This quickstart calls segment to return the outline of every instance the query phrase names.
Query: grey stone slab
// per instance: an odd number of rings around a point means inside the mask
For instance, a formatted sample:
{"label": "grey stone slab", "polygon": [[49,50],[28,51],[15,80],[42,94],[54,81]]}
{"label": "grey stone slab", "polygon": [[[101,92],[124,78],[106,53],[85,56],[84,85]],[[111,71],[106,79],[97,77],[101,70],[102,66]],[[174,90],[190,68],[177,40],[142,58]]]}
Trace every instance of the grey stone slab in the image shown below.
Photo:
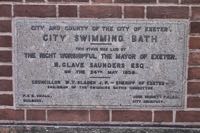
{"label": "grey stone slab", "polygon": [[14,75],[15,101],[16,107],[53,107],[108,108],[183,108],[185,95],[186,85],[187,47],[188,22],[183,20],[157,20],[147,21],[112,19],[111,20],[83,19],[36,19],[18,18],[13,22],[14,38]]}
{"label": "grey stone slab", "polygon": [[29,126],[21,127],[23,126],[20,126],[16,127],[12,127],[8,128],[4,127],[0,127],[0,133],[200,133],[200,129],[196,128],[173,128],[167,127],[169,128],[157,127],[118,127],[86,127],[58,127],[60,126],[52,127],[33,126]]}

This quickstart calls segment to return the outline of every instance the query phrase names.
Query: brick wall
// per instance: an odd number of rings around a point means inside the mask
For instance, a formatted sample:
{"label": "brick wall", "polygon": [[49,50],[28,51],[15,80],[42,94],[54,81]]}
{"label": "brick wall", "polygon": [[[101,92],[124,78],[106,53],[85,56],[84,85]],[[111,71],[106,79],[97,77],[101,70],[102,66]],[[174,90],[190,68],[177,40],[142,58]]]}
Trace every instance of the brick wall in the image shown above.
{"label": "brick wall", "polygon": [[[78,124],[82,123],[89,124],[136,124],[159,125],[200,125],[200,45],[200,0],[0,0],[0,123],[69,123],[73,123]],[[155,109],[135,110],[105,110],[100,108],[95,110],[73,110],[65,108],[39,108],[41,109],[33,108],[29,109],[27,108],[15,109],[13,100],[14,94],[13,90],[12,53],[12,33],[11,22],[14,17],[32,17],[43,18],[47,17],[56,18],[67,18],[71,17],[78,18],[119,18],[123,19],[130,18],[136,18],[148,20],[149,19],[185,19],[190,21],[189,45],[188,80],[188,85],[186,99],[186,104],[184,110],[159,110]]]}

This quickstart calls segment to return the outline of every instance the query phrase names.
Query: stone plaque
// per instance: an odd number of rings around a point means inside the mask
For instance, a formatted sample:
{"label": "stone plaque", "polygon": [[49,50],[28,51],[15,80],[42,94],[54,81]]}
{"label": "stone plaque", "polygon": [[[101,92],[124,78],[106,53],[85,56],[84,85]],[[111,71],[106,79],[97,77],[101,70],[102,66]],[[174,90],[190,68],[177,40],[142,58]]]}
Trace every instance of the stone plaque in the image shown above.
{"label": "stone plaque", "polygon": [[[7,132],[12,133],[200,133],[200,128],[196,127],[198,128],[193,127],[191,128],[186,128],[187,127],[183,126],[185,128],[178,127],[172,127],[174,126],[168,127],[149,127],[140,125],[140,127],[129,126],[125,126],[117,125],[117,127],[115,123],[115,126],[104,126],[100,125],[96,126],[85,126],[87,125],[81,126],[58,126],[49,126],[51,125],[45,126],[46,125],[38,126],[23,126],[25,125],[18,126],[20,125],[15,126],[5,125],[7,126],[1,125],[0,128],[0,133],[4,133],[7,131]],[[2,132],[1,131],[2,128]]]}
{"label": "stone plaque", "polygon": [[183,20],[162,20],[142,21],[132,20],[110,19],[101,20],[93,19],[31,19],[19,18],[14,20],[13,24],[15,37],[14,42],[14,77],[15,99],[16,107],[27,107],[31,106],[42,107],[71,107],[102,108],[183,108],[184,104],[186,85],[187,44],[188,22]]}

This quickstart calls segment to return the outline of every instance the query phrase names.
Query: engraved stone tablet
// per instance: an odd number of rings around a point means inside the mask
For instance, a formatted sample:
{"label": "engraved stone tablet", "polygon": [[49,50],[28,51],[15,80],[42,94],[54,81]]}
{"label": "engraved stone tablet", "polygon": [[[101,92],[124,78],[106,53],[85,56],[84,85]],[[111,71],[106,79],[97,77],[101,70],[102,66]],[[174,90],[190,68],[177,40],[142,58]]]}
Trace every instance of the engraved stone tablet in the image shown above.
{"label": "engraved stone tablet", "polygon": [[14,48],[14,77],[15,99],[16,107],[27,107],[31,106],[40,107],[75,107],[98,108],[184,108],[184,101],[186,85],[187,44],[188,22],[181,20],[162,20],[142,21],[114,19],[109,20],[83,19],[31,19],[17,18],[13,23],[15,33]]}

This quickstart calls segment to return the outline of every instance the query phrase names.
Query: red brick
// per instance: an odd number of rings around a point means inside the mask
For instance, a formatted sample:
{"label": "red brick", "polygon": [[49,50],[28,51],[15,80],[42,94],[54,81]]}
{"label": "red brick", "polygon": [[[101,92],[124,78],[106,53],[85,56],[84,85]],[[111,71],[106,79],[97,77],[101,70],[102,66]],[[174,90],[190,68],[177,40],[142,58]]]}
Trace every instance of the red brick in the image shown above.
{"label": "red brick", "polygon": [[59,6],[59,16],[62,17],[77,17],[77,6]]}
{"label": "red brick", "polygon": [[192,20],[200,20],[200,7],[192,7]]}
{"label": "red brick", "polygon": [[24,120],[24,111],[23,110],[19,110],[5,109],[0,109],[0,120]]}
{"label": "red brick", "polygon": [[48,113],[48,120],[51,121],[80,121],[78,122],[83,121],[89,121],[89,112],[86,110],[49,110]]}
{"label": "red brick", "polygon": [[189,8],[187,7],[177,7],[173,6],[165,7],[157,7],[153,6],[155,7],[147,7],[147,18],[160,18],[164,19],[165,18],[175,18],[179,19],[184,18],[188,18],[189,16]]}
{"label": "red brick", "polygon": [[0,80],[0,91],[12,91],[12,81],[10,80]]}
{"label": "red brick", "polygon": [[97,3],[112,3],[112,0],[92,0],[92,2]]}
{"label": "red brick", "polygon": [[0,0],[0,2],[22,2],[22,0]]}
{"label": "red brick", "polygon": [[200,4],[200,0],[182,0],[181,3],[184,4]]}
{"label": "red brick", "polygon": [[190,44],[190,49],[200,49],[200,37],[190,37],[189,46]]}
{"label": "red brick", "polygon": [[8,94],[0,94],[0,105],[14,106],[13,105],[13,96]]}
{"label": "red brick", "polygon": [[176,114],[176,122],[200,122],[200,111],[178,111]]}
{"label": "red brick", "polygon": [[90,117],[91,121],[102,121],[100,122],[105,121],[109,121],[109,111],[107,110],[91,110],[90,113]]}
{"label": "red brick", "polygon": [[191,22],[191,33],[200,33],[200,22]]}
{"label": "red brick", "polygon": [[12,52],[10,51],[0,51],[0,62],[12,62]]}
{"label": "red brick", "polygon": [[178,0],[159,0],[160,3],[178,3]]}
{"label": "red brick", "polygon": [[14,8],[14,16],[23,17],[56,17],[56,7],[53,5],[15,5]]}
{"label": "red brick", "polygon": [[138,6],[128,6],[124,8],[124,17],[127,18],[144,18],[144,7],[140,6],[142,7]]}
{"label": "red brick", "polygon": [[200,65],[200,52],[193,52],[189,54],[189,65]]}
{"label": "red brick", "polygon": [[0,36],[0,47],[11,47],[12,43],[12,37],[10,36]]}
{"label": "red brick", "polygon": [[121,7],[117,6],[80,6],[80,17],[85,18],[121,18],[122,13],[121,11]]}
{"label": "red brick", "polygon": [[188,97],[187,102],[187,107],[190,108],[200,108],[200,97]]}
{"label": "red brick", "polygon": [[196,67],[191,67],[193,68],[189,68],[188,73],[188,79],[200,79],[200,68]]}
{"label": "red brick", "polygon": [[188,94],[200,94],[200,82],[188,82]]}
{"label": "red brick", "polygon": [[89,0],[47,0],[50,2],[89,2]]}
{"label": "red brick", "polygon": [[173,118],[173,114],[172,111],[155,111],[154,114],[154,121],[157,122],[172,122]]}
{"label": "red brick", "polygon": [[26,0],[26,2],[46,2],[43,0]]}
{"label": "red brick", "polygon": [[0,5],[0,17],[11,17],[11,5]]}
{"label": "red brick", "polygon": [[8,77],[12,76],[12,66],[6,65],[1,65],[0,68],[0,76],[4,76]]}
{"label": "red brick", "polygon": [[156,3],[156,0],[115,0],[115,3]]}
{"label": "red brick", "polygon": [[40,121],[45,120],[45,110],[27,110],[27,120],[32,120],[37,121],[42,120]]}
{"label": "red brick", "polygon": [[126,110],[114,110],[116,111],[112,111],[112,121],[116,121],[129,122],[133,121],[144,122],[151,122],[152,120],[152,112],[150,111],[142,111]]}
{"label": "red brick", "polygon": [[0,20],[0,32],[11,32],[11,21],[9,20]]}

